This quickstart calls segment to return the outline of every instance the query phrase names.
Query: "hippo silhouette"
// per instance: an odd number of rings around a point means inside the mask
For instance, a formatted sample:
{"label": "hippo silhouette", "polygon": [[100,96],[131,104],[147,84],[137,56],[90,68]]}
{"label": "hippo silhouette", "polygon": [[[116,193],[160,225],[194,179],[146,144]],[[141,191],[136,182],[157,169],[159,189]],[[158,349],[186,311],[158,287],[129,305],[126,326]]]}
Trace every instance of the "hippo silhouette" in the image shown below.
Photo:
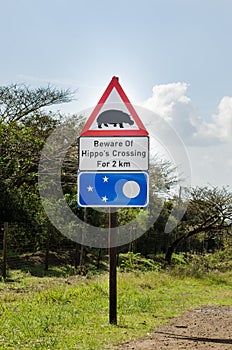
{"label": "hippo silhouette", "polygon": [[110,126],[107,124],[112,124],[115,128],[117,125],[118,124],[120,128],[124,128],[123,123],[130,124],[128,125],[132,125],[135,123],[134,122],[130,117],[130,115],[122,111],[113,109],[111,110],[107,110],[99,114],[98,118],[97,119],[98,128],[102,128],[102,123],[106,127]]}

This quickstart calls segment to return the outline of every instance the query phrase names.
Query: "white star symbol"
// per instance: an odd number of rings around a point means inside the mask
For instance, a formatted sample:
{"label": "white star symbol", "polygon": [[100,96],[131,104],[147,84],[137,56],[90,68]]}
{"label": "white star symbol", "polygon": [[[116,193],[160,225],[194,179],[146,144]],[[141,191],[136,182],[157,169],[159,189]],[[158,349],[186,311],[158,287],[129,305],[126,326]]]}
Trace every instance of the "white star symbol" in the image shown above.
{"label": "white star symbol", "polygon": [[102,201],[105,202],[107,202],[108,199],[105,195],[103,198],[102,196]]}
{"label": "white star symbol", "polygon": [[109,179],[106,175],[103,179],[103,182],[108,182]]}
{"label": "white star symbol", "polygon": [[89,185],[87,188],[88,192],[93,192],[93,187]]}

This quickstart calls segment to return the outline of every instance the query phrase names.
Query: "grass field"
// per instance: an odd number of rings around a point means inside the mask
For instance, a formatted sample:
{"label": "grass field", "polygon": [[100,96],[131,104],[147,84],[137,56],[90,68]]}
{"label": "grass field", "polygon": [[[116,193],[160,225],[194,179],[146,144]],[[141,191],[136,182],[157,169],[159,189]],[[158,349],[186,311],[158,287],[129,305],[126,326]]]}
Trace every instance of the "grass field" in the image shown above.
{"label": "grass field", "polygon": [[205,273],[197,277],[193,277],[189,274],[170,269],[170,271],[161,271],[118,273],[118,326],[109,325],[108,318],[108,274],[91,277],[74,276],[52,277],[34,277],[27,273],[18,270],[14,271],[9,282],[0,282],[0,349],[60,349],[64,350],[85,349],[111,349],[113,344],[118,344],[133,338],[137,338],[151,332],[156,326],[160,325],[190,309],[204,305],[232,305],[232,276],[230,272],[217,272]]}

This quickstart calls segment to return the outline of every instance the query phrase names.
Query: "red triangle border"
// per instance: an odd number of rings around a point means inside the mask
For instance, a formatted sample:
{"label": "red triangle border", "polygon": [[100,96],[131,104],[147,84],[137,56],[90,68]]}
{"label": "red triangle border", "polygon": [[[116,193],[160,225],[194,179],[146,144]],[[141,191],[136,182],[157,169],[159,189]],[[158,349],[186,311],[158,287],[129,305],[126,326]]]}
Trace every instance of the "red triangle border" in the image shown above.
{"label": "red triangle border", "polygon": [[[119,83],[118,78],[114,76],[107,87],[101,98],[88,119],[81,132],[79,136],[138,136],[147,136],[148,133],[145,127],[134,108],[130,102],[127,96]],[[139,129],[137,130],[89,130],[92,124],[99,113],[103,105],[109,96],[114,87],[115,88],[137,125]]]}

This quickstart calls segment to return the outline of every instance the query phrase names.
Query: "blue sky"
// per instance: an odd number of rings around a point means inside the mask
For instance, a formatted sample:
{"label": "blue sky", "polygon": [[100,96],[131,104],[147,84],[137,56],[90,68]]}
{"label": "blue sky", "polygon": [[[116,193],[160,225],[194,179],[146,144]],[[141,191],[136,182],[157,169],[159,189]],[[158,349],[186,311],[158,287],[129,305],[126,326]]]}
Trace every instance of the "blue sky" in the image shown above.
{"label": "blue sky", "polygon": [[119,0],[115,1],[93,0],[82,1],[74,0],[0,0],[1,10],[0,28],[1,32],[1,51],[0,84],[5,85],[13,82],[24,83],[33,86],[45,86],[49,83],[60,88],[77,89],[76,100],[69,105],[59,106],[60,111],[76,113],[83,109],[96,104],[113,75],[119,76],[121,84],[133,104],[143,105],[166,118],[182,138],[189,152],[192,167],[193,184],[232,185],[231,137],[232,129],[232,47],[231,43],[232,23],[231,19],[232,7],[232,0]]}

